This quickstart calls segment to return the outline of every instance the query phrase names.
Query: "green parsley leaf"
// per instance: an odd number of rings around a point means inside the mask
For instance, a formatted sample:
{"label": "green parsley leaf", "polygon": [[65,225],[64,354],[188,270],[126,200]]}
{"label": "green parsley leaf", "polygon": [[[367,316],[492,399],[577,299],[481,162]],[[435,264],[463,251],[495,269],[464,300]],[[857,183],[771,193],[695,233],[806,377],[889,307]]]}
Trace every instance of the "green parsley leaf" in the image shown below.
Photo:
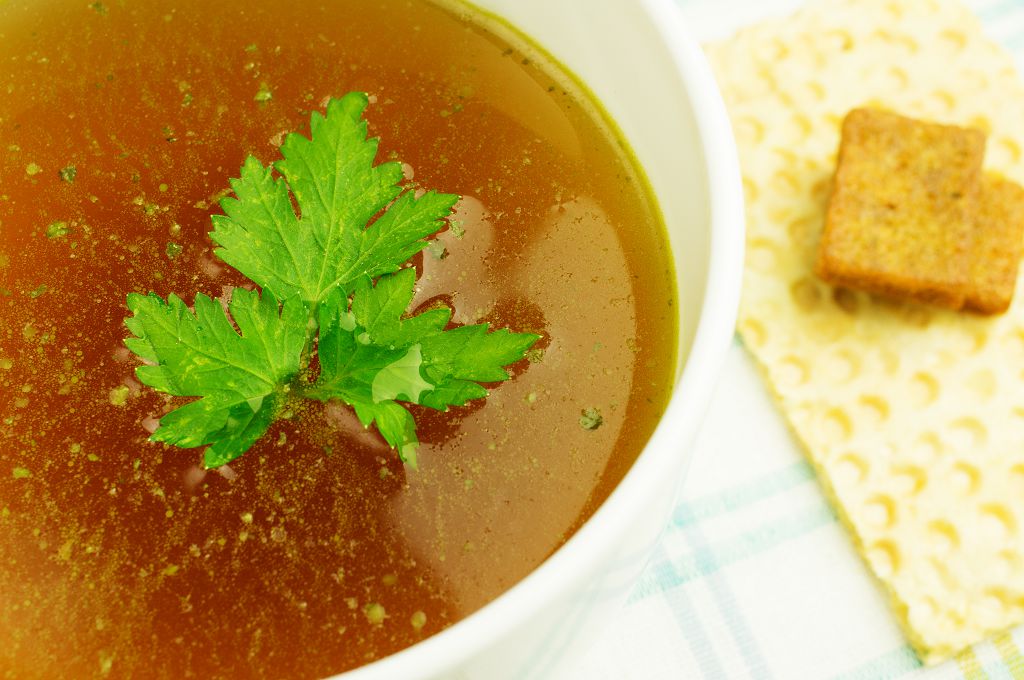
{"label": "green parsley leaf", "polygon": [[[367,137],[367,123],[361,118],[369,100],[364,93],[351,93],[329,103],[325,117],[314,111],[311,121],[311,140],[292,132],[280,148],[285,159],[268,168],[251,156],[245,161],[240,179],[230,182],[237,197],[220,201],[224,214],[214,216],[212,238],[220,247],[216,252],[226,262],[281,299],[297,295],[314,306],[336,287],[348,292],[356,280],[396,271],[407,260],[426,246],[426,238],[440,229],[458,196],[429,191],[419,197],[399,184],[403,177],[400,163],[390,162],[374,166],[379,140]],[[288,191],[293,194],[301,215],[296,217]],[[283,177],[273,177],[275,167]]]}
{"label": "green parsley leaf", "polygon": [[[364,426],[374,425],[405,461],[415,468],[418,441],[414,416],[403,404],[414,404],[442,410],[488,395],[483,384],[509,379],[504,367],[520,359],[540,336],[503,330],[490,332],[486,324],[449,328],[450,310],[438,309],[407,317],[416,275],[406,261],[427,245],[427,238],[442,228],[458,196],[428,191],[419,196],[403,184],[399,163],[373,164],[379,143],[366,137],[366,95],[354,93],[328,103],[326,117],[314,112],[310,140],[292,133],[282,146],[283,160],[267,168],[252,156],[244,162],[240,178],[231,182],[235,195],[220,201],[225,214],[212,217],[218,256],[261,286],[263,293],[235,288],[227,309],[203,294],[196,295],[193,311],[179,297],[129,294],[128,347],[147,364],[136,369],[140,382],[171,395],[199,397],[164,416],[151,439],[187,448],[205,446],[204,465],[217,468],[242,454],[266,432],[290,399],[304,398],[349,403]],[[317,364],[320,371],[314,383],[302,369]]]}
{"label": "green parsley leaf", "polygon": [[451,311],[439,308],[408,318],[403,318],[413,296],[415,270],[408,268],[380,277],[375,286],[365,279],[358,282],[350,299],[337,292],[329,296],[319,310],[320,341],[319,346],[320,375],[308,395],[323,400],[337,398],[354,407],[365,427],[373,423],[405,462],[415,465],[416,436],[414,419],[398,402],[423,405],[441,411],[487,395],[487,390],[479,383],[504,381],[510,376],[503,367],[521,358],[540,336],[503,330],[488,332],[487,323],[445,330]]}
{"label": "green parsley leaf", "polygon": [[[276,417],[285,395],[284,386],[299,373],[301,353],[306,341],[308,310],[302,302],[293,298],[281,306],[273,296],[235,288],[229,306],[230,320],[219,302],[199,293],[195,299],[195,312],[190,311],[182,300],[172,294],[166,302],[157,295],[129,294],[128,305],[133,314],[125,323],[135,336],[125,340],[127,347],[150,364],[139,367],[136,372],[140,382],[170,395],[202,397],[165,415],[151,439],[189,448],[212,444],[204,454],[207,468],[222,465],[242,454],[263,434]],[[231,319],[236,323],[240,333],[232,326]]]}

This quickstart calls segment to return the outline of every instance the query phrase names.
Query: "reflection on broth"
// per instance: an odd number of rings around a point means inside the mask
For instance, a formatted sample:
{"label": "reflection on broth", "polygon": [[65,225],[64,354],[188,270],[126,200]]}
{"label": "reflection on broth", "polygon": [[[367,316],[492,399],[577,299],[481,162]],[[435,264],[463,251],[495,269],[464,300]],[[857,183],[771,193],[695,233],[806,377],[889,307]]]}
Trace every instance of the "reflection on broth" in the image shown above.
{"label": "reflection on broth", "polygon": [[[43,0],[0,5],[0,227],[0,671],[44,676],[315,677],[353,668],[412,644],[473,612],[537,567],[593,512],[632,464],[667,401],[676,337],[671,264],[656,210],[632,162],[586,95],[541,54],[496,22],[432,3],[393,0],[280,3],[114,0],[92,3]],[[419,471],[406,470],[376,432],[364,430],[347,407],[309,403],[225,469],[202,471],[201,452],[146,442],[160,417],[178,403],[141,386],[133,375],[137,363],[124,347],[125,294],[134,290],[215,296],[247,280],[212,254],[209,216],[247,154],[272,162],[285,132],[308,130],[309,111],[352,89],[370,92],[369,131],[381,139],[380,159],[399,158],[414,183],[463,196],[448,229],[414,261],[421,272],[414,305],[449,304],[457,324],[484,321],[545,336],[488,398],[445,413],[414,407],[421,442]]]}

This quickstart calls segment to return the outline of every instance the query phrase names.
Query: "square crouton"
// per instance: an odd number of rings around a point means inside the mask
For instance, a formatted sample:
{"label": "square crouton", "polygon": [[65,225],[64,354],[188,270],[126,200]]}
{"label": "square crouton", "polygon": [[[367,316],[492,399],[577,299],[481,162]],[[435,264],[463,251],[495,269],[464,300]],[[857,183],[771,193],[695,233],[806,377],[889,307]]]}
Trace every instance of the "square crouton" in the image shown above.
{"label": "square crouton", "polygon": [[968,258],[974,217],[978,203],[985,138],[980,130],[922,122],[878,109],[854,109],[844,119],[837,167],[815,270],[827,282],[900,299],[907,299],[959,309],[964,305],[970,270]]}
{"label": "square crouton", "polygon": [[1005,313],[1013,297],[1024,238],[1024,189],[1011,181],[992,175],[987,175],[982,183],[970,254],[970,274],[966,291],[965,308],[985,314]]}

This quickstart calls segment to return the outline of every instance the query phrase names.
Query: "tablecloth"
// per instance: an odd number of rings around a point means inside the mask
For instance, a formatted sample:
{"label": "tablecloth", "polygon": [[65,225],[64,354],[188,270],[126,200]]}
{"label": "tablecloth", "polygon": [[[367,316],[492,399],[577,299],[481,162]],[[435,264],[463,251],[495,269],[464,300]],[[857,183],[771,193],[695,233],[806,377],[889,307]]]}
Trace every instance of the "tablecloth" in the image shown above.
{"label": "tablecloth", "polygon": [[[852,547],[851,540],[821,492],[812,470],[785,425],[753,363],[737,338],[693,455],[693,462],[679,502],[652,559],[625,606],[568,680],[662,680],[722,678],[864,680],[891,678],[985,680],[1024,679],[1024,627],[1001,635],[968,650],[943,665],[925,669],[907,644],[883,594]],[[745,24],[793,11],[803,3],[798,0],[677,0],[695,37],[702,42],[726,37]],[[1024,74],[1024,0],[977,0],[967,3],[979,14],[991,36],[1010,50]]]}

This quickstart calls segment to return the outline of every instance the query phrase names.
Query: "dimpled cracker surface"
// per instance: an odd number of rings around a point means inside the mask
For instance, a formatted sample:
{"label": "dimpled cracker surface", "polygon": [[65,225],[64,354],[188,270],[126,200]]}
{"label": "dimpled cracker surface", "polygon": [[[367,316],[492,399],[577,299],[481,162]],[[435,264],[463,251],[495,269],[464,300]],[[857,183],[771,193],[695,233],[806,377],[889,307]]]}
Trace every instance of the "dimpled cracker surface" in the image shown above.
{"label": "dimpled cracker surface", "polygon": [[811,273],[834,169],[842,118],[852,107],[877,106],[920,119],[981,128],[989,134],[984,168],[1024,182],[1024,92],[1009,57],[983,35],[978,20],[958,3],[935,0],[850,0],[817,2],[791,17],[754,26],[707,50],[726,99],[737,138],[746,191],[748,232],[746,269],[739,327],[744,343],[757,358],[792,427],[806,449],[869,566],[888,591],[908,637],[925,663],[935,663],[999,630],[1024,620],[1024,296],[1019,287],[1006,315],[983,317],[884,301],[824,284]]}

